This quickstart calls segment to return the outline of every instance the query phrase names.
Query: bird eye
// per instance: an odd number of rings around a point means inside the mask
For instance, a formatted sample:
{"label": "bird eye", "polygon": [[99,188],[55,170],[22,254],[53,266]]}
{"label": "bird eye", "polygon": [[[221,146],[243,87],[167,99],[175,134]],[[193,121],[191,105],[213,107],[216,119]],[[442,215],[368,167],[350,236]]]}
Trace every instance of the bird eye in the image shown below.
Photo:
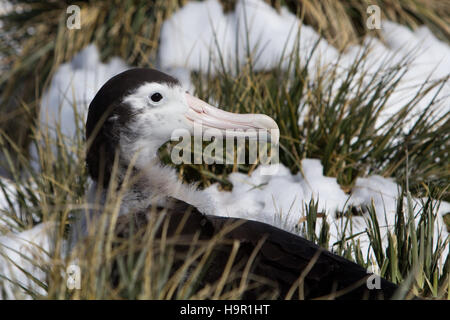
{"label": "bird eye", "polygon": [[161,101],[163,97],[160,93],[156,92],[157,93],[153,93],[150,97],[150,98],[153,102],[157,102]]}

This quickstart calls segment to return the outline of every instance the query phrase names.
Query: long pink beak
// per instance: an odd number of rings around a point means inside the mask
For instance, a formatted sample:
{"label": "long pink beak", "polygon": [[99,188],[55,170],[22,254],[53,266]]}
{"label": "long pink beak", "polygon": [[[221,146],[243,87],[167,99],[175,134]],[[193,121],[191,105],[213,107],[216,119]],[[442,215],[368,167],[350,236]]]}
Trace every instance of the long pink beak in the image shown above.
{"label": "long pink beak", "polygon": [[278,144],[279,140],[279,128],[275,121],[267,115],[259,114],[238,114],[225,111],[215,107],[187,93],[186,94],[186,98],[189,109],[185,114],[185,116],[188,120],[202,125],[208,128],[214,128],[226,133],[227,137],[240,137],[244,136],[252,139],[256,138],[257,139],[259,135],[255,133],[262,130],[267,132],[269,134],[271,143]]}

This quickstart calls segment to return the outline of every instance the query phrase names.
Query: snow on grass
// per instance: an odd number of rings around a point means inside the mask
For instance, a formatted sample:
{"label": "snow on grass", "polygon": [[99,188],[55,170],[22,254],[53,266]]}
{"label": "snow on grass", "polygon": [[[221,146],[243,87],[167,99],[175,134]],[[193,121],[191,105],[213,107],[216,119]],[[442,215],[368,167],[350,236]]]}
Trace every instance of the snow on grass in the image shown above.
{"label": "snow on grass", "polygon": [[[402,198],[404,208],[408,208],[408,202],[407,197],[401,197],[401,187],[391,179],[376,175],[365,178],[357,178],[354,186],[351,192],[351,196],[349,201],[353,206],[365,208],[373,205],[379,224],[384,247],[387,247],[387,237],[389,230],[392,234],[396,222],[398,201]],[[441,234],[445,237],[448,233],[445,223],[442,217],[450,212],[450,203],[443,201],[436,201],[432,200],[432,205],[437,215],[437,221],[434,225],[435,229],[434,245],[436,246],[437,242],[437,235]],[[418,225],[425,204],[427,199],[412,198],[415,221],[416,225]],[[360,238],[365,244],[368,241],[367,234],[363,234]],[[446,257],[449,249],[448,244],[442,257]],[[368,218],[367,210],[363,215]],[[363,250],[363,253],[367,252]]]}
{"label": "snow on grass", "polygon": [[[359,208],[366,208],[374,204],[384,246],[387,247],[387,237],[388,231],[392,232],[395,224],[397,208],[397,203],[401,189],[392,179],[375,175],[367,178],[357,178],[355,185],[349,194],[344,193],[334,178],[323,176],[323,168],[318,159],[303,159],[302,163],[303,173],[292,175],[287,168],[281,165],[276,175],[261,175],[262,166],[258,167],[250,176],[240,173],[233,173],[228,176],[234,188],[231,192],[220,192],[217,183],[204,190],[216,203],[216,215],[232,217],[239,217],[263,222],[271,224],[291,232],[296,232],[305,220],[306,208],[312,198],[318,202],[318,211],[326,214],[325,218],[330,226],[330,245],[340,240],[343,234],[347,237],[360,233],[355,239],[361,241],[361,250],[365,256],[371,254],[369,237],[365,231],[368,226],[369,215],[365,209],[362,216],[352,216],[352,227],[346,225],[346,218],[339,217],[336,213],[343,212],[351,206]],[[443,215],[450,213],[450,203],[434,201],[433,206],[439,206],[437,212],[438,220],[435,226],[435,234],[442,233],[445,237],[448,233],[443,220]],[[413,198],[415,219],[417,225],[425,199]],[[322,224],[318,223],[315,231],[319,232]],[[404,207],[407,207],[406,196],[404,200]],[[435,237],[435,246],[438,237]]]}
{"label": "snow on grass", "polygon": [[[165,69],[179,68],[213,74],[223,68],[231,73],[237,65],[246,64],[247,52],[251,52],[255,70],[270,70],[278,67],[280,60],[282,68],[287,68],[288,58],[299,50],[301,61],[305,62],[316,42],[317,48],[312,55],[309,72],[314,75],[320,65],[336,64],[343,75],[366,47],[370,47],[366,61],[355,81],[360,77],[368,79],[379,70],[398,65],[411,55],[413,59],[403,79],[390,98],[380,120],[380,124],[397,112],[416,94],[419,88],[427,78],[431,81],[446,77],[450,74],[450,49],[448,45],[440,41],[424,26],[414,31],[393,22],[383,21],[381,32],[385,40],[386,45],[374,38],[366,38],[363,46],[353,45],[339,58],[337,50],[323,39],[310,27],[303,25],[299,28],[301,21],[283,6],[279,12],[260,0],[239,0],[233,13],[224,14],[218,0],[210,0],[202,2],[190,2],[173,15],[163,24],[159,54],[160,64]],[[313,198],[318,201],[319,210],[329,213],[345,210],[346,204],[369,206],[373,199],[380,224],[392,226],[395,220],[396,204],[399,186],[389,179],[377,176],[358,179],[350,197],[340,189],[335,179],[323,176],[319,160],[304,159],[302,163],[304,174],[291,175],[285,167],[276,175],[263,177],[258,169],[249,177],[240,173],[233,173],[228,177],[233,184],[233,192],[218,192],[218,186],[214,185],[205,191],[217,198],[220,215],[244,217],[274,224],[274,214],[287,216],[289,230],[302,217],[305,205]],[[450,111],[449,82],[436,98],[443,100],[437,107],[436,116],[441,116]],[[434,88],[417,105],[411,114],[412,119],[426,108],[439,88]],[[361,230],[365,227],[364,221],[356,217]],[[337,238],[338,227],[331,236]],[[405,122],[405,131],[409,128]],[[337,88],[340,82],[336,81]]]}
{"label": "snow on grass", "polygon": [[[41,124],[53,128],[60,126],[63,135],[71,138],[75,137],[77,125],[75,119],[77,113],[83,116],[80,120],[80,128],[85,124],[89,105],[96,93],[105,82],[115,75],[127,69],[126,64],[119,58],[113,58],[107,63],[101,63],[98,50],[95,45],[91,44],[76,55],[70,63],[61,64],[52,79],[49,89],[43,94],[40,112],[40,120]],[[78,109],[74,111],[74,106]]]}
{"label": "snow on grass", "polygon": [[[11,233],[0,237],[0,299],[28,299],[32,297],[26,293],[26,290],[43,295],[46,293],[44,288],[39,285],[39,282],[45,283],[46,279],[46,274],[43,268],[49,263],[50,259],[49,254],[53,245],[52,237],[54,230],[56,230],[55,224],[51,222],[47,222],[38,225],[29,230],[17,234]],[[32,277],[27,275],[31,273]]]}
{"label": "snow on grass", "polygon": [[[258,0],[238,1],[234,13],[224,14],[221,6],[217,0],[209,0],[202,2],[190,2],[168,19],[162,27],[159,54],[161,68],[168,68],[178,67],[201,72],[214,74],[223,67],[227,70],[232,72],[237,64],[242,65],[247,61],[249,51],[254,58],[254,70],[269,70],[277,67],[281,60],[286,68],[288,61],[287,57],[299,46],[303,49],[311,48],[315,43],[319,41],[318,49],[313,56],[314,63],[319,60],[330,61],[337,58],[337,51],[320,38],[318,34],[309,26],[301,26],[300,45],[296,45],[300,22],[295,16],[282,6],[280,14],[266,3]],[[305,61],[309,54],[308,50],[303,50],[299,52]]]}

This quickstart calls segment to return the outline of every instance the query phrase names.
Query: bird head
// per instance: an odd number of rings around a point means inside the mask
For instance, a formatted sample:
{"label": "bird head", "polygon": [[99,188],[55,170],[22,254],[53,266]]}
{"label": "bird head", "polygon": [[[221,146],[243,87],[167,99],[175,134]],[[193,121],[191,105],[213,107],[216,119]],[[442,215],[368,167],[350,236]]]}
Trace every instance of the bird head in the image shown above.
{"label": "bird head", "polygon": [[277,124],[272,118],[261,114],[239,114],[227,112],[211,105],[193,96],[184,90],[178,80],[157,70],[145,68],[138,68],[125,71],[113,77],[103,85],[90,104],[86,126],[86,139],[88,144],[87,157],[87,164],[90,176],[96,182],[102,181],[103,185],[108,185],[115,158],[118,157],[119,168],[126,168],[133,162],[134,171],[144,170],[156,158],[159,147],[170,140],[175,130],[185,130],[193,136],[200,133],[193,129],[198,125],[205,129],[215,129],[222,133],[224,137],[232,137],[247,136],[251,139],[258,139],[258,135],[248,135],[249,131],[253,134],[259,130],[264,130],[270,133],[271,143],[278,143],[279,133]]}

